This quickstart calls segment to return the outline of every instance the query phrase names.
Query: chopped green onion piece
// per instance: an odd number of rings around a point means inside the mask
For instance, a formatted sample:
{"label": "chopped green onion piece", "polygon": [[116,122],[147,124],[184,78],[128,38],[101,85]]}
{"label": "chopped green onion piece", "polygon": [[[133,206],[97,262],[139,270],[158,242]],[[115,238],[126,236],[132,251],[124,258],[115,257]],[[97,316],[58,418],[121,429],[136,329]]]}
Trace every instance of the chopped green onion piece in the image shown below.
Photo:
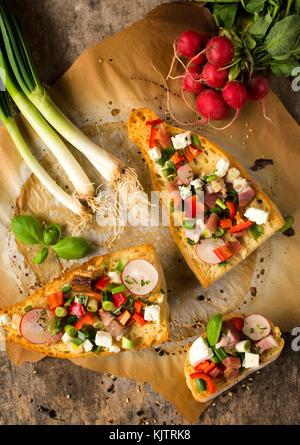
{"label": "chopped green onion piece", "polygon": [[256,240],[262,235],[263,231],[262,227],[259,225],[255,223],[250,227],[250,231],[254,240]]}
{"label": "chopped green onion piece", "polygon": [[108,300],[102,302],[102,306],[105,311],[112,311],[116,309],[114,303]]}
{"label": "chopped green onion piece", "polygon": [[118,272],[122,272],[123,271],[125,267],[128,262],[128,259],[124,258],[123,258],[119,261],[118,265],[117,265],[115,270],[120,271]]}
{"label": "chopped green onion piece", "polygon": [[74,345],[79,346],[86,340],[81,339],[78,337],[73,337],[71,341]]}
{"label": "chopped green onion piece", "polygon": [[199,147],[201,145],[198,137],[196,134],[192,134],[191,137],[193,144],[197,147]]}
{"label": "chopped green onion piece", "polygon": [[279,229],[278,232],[285,232],[287,230],[293,225],[294,221],[294,217],[292,216],[286,216],[285,218],[284,216],[285,223],[282,228]]}
{"label": "chopped green onion piece", "polygon": [[196,221],[195,219],[192,219],[188,220],[184,220],[184,222],[182,226],[183,228],[188,229],[193,229],[195,227]]}
{"label": "chopped green onion piece", "polygon": [[132,340],[127,338],[123,336],[122,337],[122,348],[125,349],[134,349],[134,344]]}
{"label": "chopped green onion piece", "polygon": [[24,310],[26,312],[27,312],[33,308],[31,307],[33,306],[29,305],[25,307]]}
{"label": "chopped green onion piece", "polygon": [[207,183],[217,178],[217,177],[214,173],[213,175],[207,176],[204,177],[204,181]]}
{"label": "chopped green onion piece", "polygon": [[92,312],[96,312],[98,309],[98,300],[95,298],[90,298],[88,302],[88,303],[87,307],[88,311]]}
{"label": "chopped green onion piece", "polygon": [[77,332],[77,336],[80,340],[85,341],[88,335],[87,336],[83,330],[78,330]]}
{"label": "chopped green onion piece", "polygon": [[72,289],[72,287],[68,284],[67,284],[63,286],[61,290],[62,290],[62,292],[66,294],[67,293],[71,291]]}
{"label": "chopped green onion piece", "polygon": [[219,237],[223,235],[224,234],[224,230],[219,227],[215,232],[213,235],[214,239],[216,237]]}
{"label": "chopped green onion piece", "polygon": [[206,382],[202,379],[196,379],[196,381],[195,381],[198,393],[199,393],[203,392],[207,390]]}
{"label": "chopped green onion piece", "polygon": [[220,359],[216,356],[213,356],[210,360],[214,363],[216,364],[221,363]]}
{"label": "chopped green onion piece", "polygon": [[71,337],[75,337],[77,334],[77,332],[72,325],[67,324],[67,325],[64,326],[64,329],[67,334]]}
{"label": "chopped green onion piece", "polygon": [[112,295],[122,292],[126,291],[125,290],[125,286],[123,285],[119,285],[121,286],[114,287],[111,291]]}
{"label": "chopped green onion piece", "polygon": [[69,298],[65,301],[64,306],[66,307],[70,306],[73,302],[74,301],[74,297],[71,297]]}
{"label": "chopped green onion piece", "polygon": [[76,295],[74,301],[77,303],[79,303],[83,305],[84,306],[86,306],[88,302],[88,296],[82,295]]}
{"label": "chopped green onion piece", "polygon": [[219,268],[220,267],[225,266],[229,263],[226,261],[225,261],[218,263]]}
{"label": "chopped green onion piece", "polygon": [[220,347],[222,348],[216,348],[214,345],[212,348],[215,354],[219,359],[221,361],[222,361],[227,358],[227,354],[224,349],[224,348]]}
{"label": "chopped green onion piece", "polygon": [[53,336],[57,334],[61,329],[61,327],[57,327],[52,330],[52,334]]}
{"label": "chopped green onion piece", "polygon": [[173,212],[174,212],[174,205],[173,201],[170,201],[170,211]]}
{"label": "chopped green onion piece", "polygon": [[92,352],[97,355],[101,352],[102,348],[102,346],[100,346],[94,345],[92,349]]}
{"label": "chopped green onion piece", "polygon": [[218,207],[212,207],[214,208],[210,208],[209,211],[211,213],[217,213],[218,215],[222,215],[223,213],[222,209]]}
{"label": "chopped green onion piece", "polygon": [[222,201],[222,200],[218,198],[216,201],[216,203],[220,208],[224,210],[227,209],[227,205],[223,202]]}
{"label": "chopped green onion piece", "polygon": [[58,317],[66,317],[68,313],[67,309],[64,307],[56,307],[55,311],[55,315]]}
{"label": "chopped green onion piece", "polygon": [[242,365],[239,369],[239,374],[242,374],[244,371],[245,369]]}
{"label": "chopped green onion piece", "polygon": [[189,245],[193,246],[196,245],[196,242],[195,242],[189,238],[186,238]]}

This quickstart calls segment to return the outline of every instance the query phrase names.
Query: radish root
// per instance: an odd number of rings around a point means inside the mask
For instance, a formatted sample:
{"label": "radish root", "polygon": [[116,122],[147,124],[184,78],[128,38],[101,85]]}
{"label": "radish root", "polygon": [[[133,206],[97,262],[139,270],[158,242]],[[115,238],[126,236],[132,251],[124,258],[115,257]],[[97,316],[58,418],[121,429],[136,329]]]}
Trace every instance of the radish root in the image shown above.
{"label": "radish root", "polygon": [[220,127],[216,127],[209,122],[208,121],[209,126],[216,130],[221,131],[219,130],[224,130],[230,127],[234,122],[238,116],[240,111],[240,109],[237,109],[235,114],[233,118],[228,124],[223,127],[219,128]]}

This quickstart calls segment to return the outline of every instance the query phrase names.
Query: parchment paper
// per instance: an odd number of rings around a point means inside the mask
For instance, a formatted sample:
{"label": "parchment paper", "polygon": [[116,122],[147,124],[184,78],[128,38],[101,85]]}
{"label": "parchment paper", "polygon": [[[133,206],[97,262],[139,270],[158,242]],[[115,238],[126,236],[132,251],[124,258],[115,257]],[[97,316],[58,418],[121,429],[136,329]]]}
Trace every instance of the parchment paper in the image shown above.
{"label": "parchment paper", "polygon": [[[164,268],[171,311],[172,341],[160,348],[118,354],[112,357],[72,360],[77,364],[91,369],[150,382],[155,390],[174,403],[178,410],[192,423],[208,405],[195,403],[185,384],[183,370],[186,346],[203,329],[203,325],[213,313],[239,310],[243,312],[258,311],[269,317],[284,330],[291,330],[300,321],[298,232],[299,226],[299,198],[300,132],[298,126],[271,91],[266,98],[266,108],[272,123],[264,120],[258,103],[248,104],[232,127],[225,131],[219,132],[207,127],[194,128],[201,134],[205,135],[235,156],[247,167],[253,165],[255,159],[263,157],[273,159],[274,165],[253,173],[253,177],[260,183],[284,214],[294,214],[296,235],[290,238],[277,234],[253,254],[210,288],[204,290],[187,267],[167,227],[126,227],[120,239],[109,247],[105,244],[108,235],[107,230],[95,224],[89,225],[83,235],[93,244],[92,256],[152,241],[159,254]],[[205,8],[189,4],[167,4],[156,8],[146,18],[82,54],[52,89],[53,97],[67,115],[90,137],[135,168],[145,191],[149,194],[152,188],[148,171],[142,156],[127,137],[126,122],[132,109],[146,106],[154,109],[163,119],[169,118],[166,108],[166,92],[160,77],[150,63],[166,76],[172,56],[172,41],[185,29],[192,28],[213,33],[214,27],[210,14]],[[23,299],[35,289],[61,273],[71,262],[60,262],[52,254],[44,264],[38,266],[31,263],[36,249],[15,242],[9,231],[9,223],[13,214],[30,213],[48,223],[59,221],[68,235],[73,217],[69,211],[62,208],[30,173],[18,154],[6,131],[3,127],[0,131],[0,210],[0,236],[2,247],[0,255],[1,278],[0,305],[7,305]],[[71,192],[73,187],[66,182],[59,166],[28,125],[20,118],[22,130],[32,149],[55,178]],[[170,82],[172,110],[180,120],[195,121],[193,113],[187,112],[178,95],[180,82]],[[14,363],[39,360],[41,356],[8,344],[7,351]],[[103,183],[90,164],[74,151],[97,186]]]}

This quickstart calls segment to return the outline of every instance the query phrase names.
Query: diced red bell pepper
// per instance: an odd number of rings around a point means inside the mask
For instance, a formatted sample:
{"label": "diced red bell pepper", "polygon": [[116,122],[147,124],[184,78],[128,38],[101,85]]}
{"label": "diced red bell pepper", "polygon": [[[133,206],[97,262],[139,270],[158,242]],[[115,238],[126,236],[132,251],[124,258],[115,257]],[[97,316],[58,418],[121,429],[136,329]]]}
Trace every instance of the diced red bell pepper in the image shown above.
{"label": "diced red bell pepper", "polygon": [[233,323],[235,327],[238,332],[241,332],[244,326],[244,322],[243,318],[239,317],[234,317],[232,320]]}
{"label": "diced red bell pepper", "polygon": [[47,300],[49,305],[50,310],[54,310],[55,308],[59,306],[63,306],[64,302],[64,294],[62,291],[58,291],[58,292],[51,294],[47,296]]}
{"label": "diced red bell pepper", "polygon": [[200,216],[204,210],[204,206],[202,202],[197,199],[197,195],[193,195],[185,199],[184,202],[185,217],[188,218],[196,218]]}
{"label": "diced red bell pepper", "polygon": [[163,122],[161,119],[155,119],[157,120],[147,121],[146,120],[146,125],[149,125],[154,126],[159,124]]}
{"label": "diced red bell pepper", "polygon": [[176,167],[177,165],[182,164],[179,166],[182,166],[185,160],[184,156],[180,156],[180,155],[177,150],[171,158],[171,160]]}
{"label": "diced red bell pepper", "polygon": [[127,299],[124,293],[122,292],[120,292],[113,295],[112,296],[113,301],[116,308],[118,308],[123,305],[126,301]]}
{"label": "diced red bell pepper", "polygon": [[193,379],[202,379],[206,382],[207,386],[207,390],[209,394],[215,393],[216,389],[213,381],[209,376],[204,373],[200,372],[196,372],[189,375]]}
{"label": "diced red bell pepper", "polygon": [[210,371],[215,368],[216,365],[212,362],[208,364],[203,371],[205,374],[209,374]]}
{"label": "diced red bell pepper", "polygon": [[221,229],[227,229],[232,227],[232,220],[229,218],[225,219],[220,219],[220,221],[219,221]]}
{"label": "diced red bell pepper", "polygon": [[228,201],[226,201],[226,204],[229,210],[230,214],[230,218],[234,218],[236,214],[236,209],[237,207],[235,203]]}
{"label": "diced red bell pepper", "polygon": [[233,255],[233,254],[229,249],[227,246],[223,246],[218,248],[213,250],[213,251],[222,262],[223,262],[232,257]]}
{"label": "diced red bell pepper", "polygon": [[101,302],[101,293],[99,292],[88,291],[87,293],[85,290],[84,295],[90,297],[95,298],[99,301]]}
{"label": "diced red bell pepper", "polygon": [[208,360],[204,360],[206,361],[203,361],[199,363],[194,367],[195,371],[202,371],[209,365],[209,361]]}
{"label": "diced red bell pepper", "polygon": [[153,127],[152,125],[150,133],[149,146],[150,148],[154,148],[155,146],[155,142],[157,139],[157,137],[158,129]]}
{"label": "diced red bell pepper", "polygon": [[83,308],[82,304],[74,302],[73,302],[69,308],[69,314],[74,315],[75,315],[79,318],[83,317],[85,314],[84,308]]}
{"label": "diced red bell pepper", "polygon": [[135,312],[133,316],[133,317],[137,323],[141,325],[142,326],[144,326],[147,322],[144,318],[144,316],[142,314]]}
{"label": "diced red bell pepper", "polygon": [[128,322],[131,317],[131,315],[129,311],[127,310],[125,310],[122,314],[117,317],[118,321],[124,326],[125,326],[127,322]]}
{"label": "diced red bell pepper", "polygon": [[188,163],[189,162],[190,162],[198,156],[198,155],[203,151],[192,145],[189,145],[191,146],[185,148],[184,151],[184,156]]}
{"label": "diced red bell pepper", "polygon": [[95,321],[95,315],[92,313],[90,312],[78,320],[74,327],[77,330],[81,329],[84,325],[93,325],[93,324]]}
{"label": "diced red bell pepper", "polygon": [[135,300],[134,305],[134,309],[136,313],[140,314],[142,309],[145,306],[145,302],[144,304],[143,302],[139,300]]}
{"label": "diced red bell pepper", "polygon": [[234,233],[239,232],[248,228],[254,224],[250,221],[242,221],[244,222],[240,222],[236,225],[231,227],[229,231],[230,233]]}
{"label": "diced red bell pepper", "polygon": [[100,290],[104,290],[105,286],[110,283],[111,279],[108,275],[103,274],[96,282],[95,285],[96,288]]}

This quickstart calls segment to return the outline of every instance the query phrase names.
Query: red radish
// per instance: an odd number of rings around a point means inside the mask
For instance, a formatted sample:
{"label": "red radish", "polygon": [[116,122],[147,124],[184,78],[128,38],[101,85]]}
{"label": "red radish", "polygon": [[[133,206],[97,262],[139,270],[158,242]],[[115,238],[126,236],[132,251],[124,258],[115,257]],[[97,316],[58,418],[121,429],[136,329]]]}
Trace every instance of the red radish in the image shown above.
{"label": "red radish", "polygon": [[200,51],[201,49],[200,53],[193,57],[189,57],[190,60],[192,64],[197,65],[203,65],[207,60],[206,56],[202,51],[206,46],[211,37],[210,35],[206,33],[202,33],[201,35],[202,41]]}
{"label": "red radish", "polygon": [[257,341],[269,335],[271,329],[269,321],[266,318],[259,314],[252,314],[245,317],[244,322],[243,333],[248,336],[251,340]]}
{"label": "red radish", "polygon": [[178,179],[182,184],[187,185],[193,180],[193,171],[189,165],[190,164],[185,164],[177,170]]}
{"label": "red radish", "polygon": [[199,113],[202,117],[206,119],[206,123],[210,120],[221,120],[226,118],[230,112],[230,108],[225,102],[222,97],[222,94],[218,91],[210,89],[206,89],[199,94],[197,98],[197,109]]}
{"label": "red radish", "polygon": [[204,66],[202,74],[202,76],[206,84],[207,85],[213,88],[222,88],[228,80],[228,76],[229,70],[227,69],[220,70],[220,69],[208,61]]}
{"label": "red radish", "polygon": [[225,246],[225,242],[221,239],[216,240],[212,239],[203,239],[205,240],[200,240],[200,243],[196,245],[196,253],[200,260],[204,261],[205,263],[212,264],[217,264],[221,262],[221,261],[218,257],[214,252],[214,250]]}
{"label": "red radish", "polygon": [[202,77],[202,72],[201,68],[195,65],[196,66],[191,66],[188,70],[184,75],[182,82],[182,86],[183,90],[186,90],[194,94],[199,94],[205,88],[204,84],[199,81]]}
{"label": "red radish", "polygon": [[211,38],[207,44],[206,49],[206,56],[208,61],[218,67],[223,67],[227,65],[231,62],[234,55],[234,49],[233,45],[230,40],[223,36],[217,36],[212,38]]}
{"label": "red radish", "polygon": [[33,344],[41,344],[49,342],[52,337],[51,329],[49,329],[54,320],[54,314],[49,310],[42,308],[34,308],[25,313],[22,318],[20,322],[20,331],[22,336],[28,341]]}
{"label": "red radish", "polygon": [[247,81],[246,84],[246,88],[248,96],[249,99],[252,100],[256,101],[261,100],[266,96],[269,90],[269,85],[268,81],[263,75],[259,74],[259,75],[254,76]]}
{"label": "red radish", "polygon": [[132,294],[139,295],[145,295],[151,292],[156,286],[158,282],[158,273],[155,267],[151,263],[146,260],[142,259],[136,259],[129,262],[125,267],[122,273],[122,279],[123,283]]}
{"label": "red radish", "polygon": [[183,32],[176,41],[177,46],[178,50],[183,56],[188,57],[192,57],[196,56],[198,52],[202,49],[202,35],[199,31],[193,30],[188,30],[184,32]]}

